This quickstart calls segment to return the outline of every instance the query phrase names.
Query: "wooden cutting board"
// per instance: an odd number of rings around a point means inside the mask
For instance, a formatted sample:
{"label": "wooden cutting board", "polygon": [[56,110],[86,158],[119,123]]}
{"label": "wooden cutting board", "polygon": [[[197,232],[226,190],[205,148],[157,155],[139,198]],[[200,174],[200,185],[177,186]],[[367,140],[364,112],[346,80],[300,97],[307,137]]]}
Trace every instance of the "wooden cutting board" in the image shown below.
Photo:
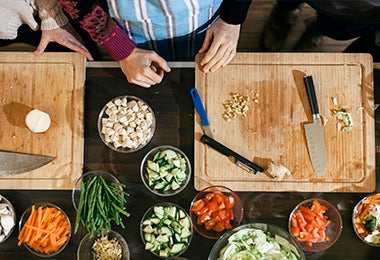
{"label": "wooden cutting board", "polygon": [[[1,150],[52,156],[57,157],[54,161],[33,171],[7,177],[0,177],[0,189],[71,189],[77,178],[81,176],[83,167],[84,133],[83,123],[84,105],[85,58],[77,53],[46,53],[38,57],[28,52],[0,52],[0,120],[1,124],[0,143]],[[44,133],[37,134],[30,131],[25,124],[25,115],[33,109],[39,109],[49,114],[52,121],[50,128]]]}
{"label": "wooden cutting board", "polygon": [[[372,192],[375,188],[375,143],[374,120],[373,71],[372,56],[365,54],[321,53],[238,53],[229,65],[215,72],[204,74],[196,64],[196,86],[206,109],[214,139],[266,169],[270,161],[278,163],[289,169],[292,174],[280,180],[273,179],[266,173],[253,174],[245,171],[230,161],[223,155],[200,142],[202,131],[199,115],[195,113],[194,169],[195,187],[198,191],[209,185],[225,185],[237,191],[334,192]],[[303,81],[305,74],[313,75],[320,112],[327,121],[323,128],[328,156],[328,169],[322,178],[317,178],[314,173],[307,149],[303,124],[313,121]],[[250,98],[249,107],[246,117],[238,117],[229,122],[223,119],[224,108],[223,103],[231,98],[230,93],[237,93]],[[341,131],[331,111],[338,106],[334,103],[350,109],[354,124],[353,130],[348,132]],[[199,64],[200,56],[195,63]]]}

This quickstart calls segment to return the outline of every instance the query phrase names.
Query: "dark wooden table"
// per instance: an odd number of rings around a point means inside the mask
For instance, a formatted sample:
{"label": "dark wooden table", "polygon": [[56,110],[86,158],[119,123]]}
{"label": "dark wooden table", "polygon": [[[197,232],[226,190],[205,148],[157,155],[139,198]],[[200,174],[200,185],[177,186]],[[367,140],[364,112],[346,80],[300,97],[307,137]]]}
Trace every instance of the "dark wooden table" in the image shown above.
{"label": "dark wooden table", "polygon": [[[147,190],[141,182],[139,170],[140,163],[146,152],[158,145],[168,144],[180,147],[189,157],[193,163],[194,123],[194,110],[189,91],[194,85],[194,68],[173,68],[171,73],[167,75],[162,83],[149,89],[145,89],[128,84],[119,68],[88,68],[87,73],[85,101],[85,145],[84,172],[92,170],[104,170],[112,173],[118,177],[120,181],[127,185],[126,190],[129,194],[127,207],[131,214],[130,218],[124,218],[125,230],[115,225],[114,229],[122,234],[128,242],[131,253],[131,259],[156,259],[153,255],[145,250],[139,232],[140,219],[148,208],[157,202],[168,201],[176,203],[188,210],[193,197],[197,192],[194,188],[192,179],[186,190],[173,197],[165,198],[154,195]],[[367,194],[359,193],[316,193],[238,192],[244,204],[244,217],[242,223],[259,222],[273,223],[287,230],[288,215],[297,202],[310,197],[317,197],[326,199],[338,207],[341,213],[344,227],[340,238],[334,246],[321,253],[306,254],[308,259],[380,259],[380,248],[367,246],[356,237],[351,224],[351,214],[356,203]],[[136,153],[126,154],[114,152],[104,145],[98,135],[97,128],[97,117],[100,110],[107,101],[116,96],[126,94],[139,96],[149,103],[155,112],[157,121],[157,130],[151,142],[144,148]],[[23,211],[33,203],[41,201],[47,201],[59,205],[69,216],[72,224],[74,223],[75,213],[71,200],[71,191],[53,191],[1,190],[0,193],[13,202],[19,219]],[[17,243],[18,228],[8,240],[0,245],[0,259],[37,259],[22,246],[18,248]],[[215,241],[204,238],[195,232],[190,246],[183,256],[188,259],[206,259]],[[78,244],[86,232],[82,227],[77,234],[72,234],[70,242],[63,252],[51,259],[75,259]],[[379,134],[378,119],[376,122],[376,145],[379,146]],[[379,180],[379,170],[377,166],[377,186],[376,191],[380,191]],[[380,84],[380,79],[378,73],[375,73],[375,84]],[[379,148],[375,156],[379,160]],[[380,113],[376,112],[377,120]]]}

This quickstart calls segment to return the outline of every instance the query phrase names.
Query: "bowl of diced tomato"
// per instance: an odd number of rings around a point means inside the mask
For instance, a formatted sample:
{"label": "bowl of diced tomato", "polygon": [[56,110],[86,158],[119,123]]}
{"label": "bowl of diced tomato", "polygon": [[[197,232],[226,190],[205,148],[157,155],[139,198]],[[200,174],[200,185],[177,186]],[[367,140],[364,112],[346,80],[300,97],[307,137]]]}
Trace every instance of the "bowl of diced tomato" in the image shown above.
{"label": "bowl of diced tomato", "polygon": [[291,212],[288,224],[289,232],[299,244],[304,251],[311,252],[321,252],[331,247],[339,239],[343,227],[342,220],[340,213],[336,207],[328,201],[318,198],[310,198],[299,203]]}
{"label": "bowl of diced tomato", "polygon": [[217,239],[225,232],[239,225],[243,217],[243,206],[241,200],[235,192],[227,187],[223,186],[210,186],[200,191],[194,198],[191,203],[190,210],[190,217],[194,228],[201,236],[211,239]]}

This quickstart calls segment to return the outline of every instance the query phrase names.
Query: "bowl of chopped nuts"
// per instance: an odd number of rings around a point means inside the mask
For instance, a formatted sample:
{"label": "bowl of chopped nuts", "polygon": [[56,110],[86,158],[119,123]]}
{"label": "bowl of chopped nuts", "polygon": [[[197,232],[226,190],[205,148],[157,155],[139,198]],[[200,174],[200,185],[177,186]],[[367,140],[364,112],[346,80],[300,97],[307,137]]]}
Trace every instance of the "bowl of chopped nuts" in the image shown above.
{"label": "bowl of chopped nuts", "polygon": [[128,153],[135,152],[141,149],[149,143],[154,134],[156,126],[156,122],[154,113],[151,107],[144,101],[140,98],[133,96],[125,95],[127,96],[118,96],[109,101],[101,110],[98,117],[98,131],[101,139],[108,147],[117,152]]}
{"label": "bowl of chopped nuts", "polygon": [[90,233],[84,236],[79,245],[77,252],[77,260],[105,259],[111,259],[130,260],[130,253],[128,245],[126,241],[123,236],[114,230],[110,230],[109,232],[103,235],[95,236],[91,237]]}

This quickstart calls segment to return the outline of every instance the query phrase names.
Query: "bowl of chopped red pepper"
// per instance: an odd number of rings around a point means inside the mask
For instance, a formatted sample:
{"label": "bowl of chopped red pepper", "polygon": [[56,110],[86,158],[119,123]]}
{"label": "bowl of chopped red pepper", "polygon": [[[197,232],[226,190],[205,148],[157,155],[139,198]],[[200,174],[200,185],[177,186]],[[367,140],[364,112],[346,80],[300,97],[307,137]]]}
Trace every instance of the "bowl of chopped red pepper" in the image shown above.
{"label": "bowl of chopped red pepper", "polygon": [[190,210],[190,217],[194,228],[201,236],[211,239],[217,239],[225,232],[239,225],[243,217],[243,206],[241,200],[235,192],[227,187],[223,186],[210,186],[200,191],[194,198],[191,203]]}
{"label": "bowl of chopped red pepper", "polygon": [[311,198],[303,201],[298,204],[291,213],[288,224],[289,232],[299,244],[304,251],[311,252],[318,252],[323,251],[331,247],[339,239],[343,227],[341,215],[337,208],[329,202],[325,200],[317,198]]}

